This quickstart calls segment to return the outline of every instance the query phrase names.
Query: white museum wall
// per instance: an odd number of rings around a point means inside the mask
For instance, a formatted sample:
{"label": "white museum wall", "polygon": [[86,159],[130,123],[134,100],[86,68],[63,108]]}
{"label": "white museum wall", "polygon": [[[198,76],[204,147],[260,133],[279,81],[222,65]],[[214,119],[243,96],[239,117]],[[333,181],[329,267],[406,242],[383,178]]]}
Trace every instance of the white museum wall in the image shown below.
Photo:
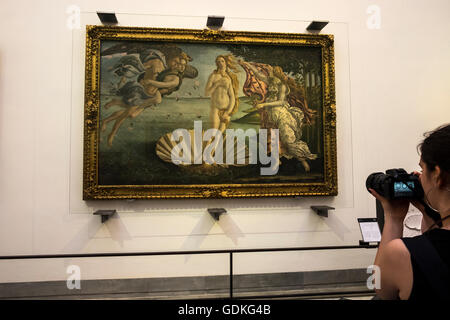
{"label": "white museum wall", "polygon": [[[253,1],[242,2],[174,1],[163,3],[136,1],[107,1],[7,0],[0,3],[0,255],[196,250],[356,245],[361,237],[356,218],[375,216],[375,201],[364,188],[368,173],[394,167],[404,167],[408,170],[419,169],[416,147],[424,132],[450,120],[450,84],[446,77],[450,72],[448,32],[450,28],[450,1],[364,1],[279,1],[276,6],[269,2]],[[220,200],[82,201],[82,144],[84,77],[84,28],[86,24],[98,24],[96,10],[115,11],[121,25],[161,27],[204,28],[207,15],[225,15],[225,30],[303,32],[311,19],[331,21],[323,32],[335,35],[339,196],[326,198],[232,199]],[[67,279],[66,267],[73,264],[80,265],[83,279],[103,279],[227,274],[228,255],[186,256],[20,260],[0,261],[0,282],[37,281]],[[365,268],[373,262],[375,249],[239,254],[234,259],[236,273],[256,273]],[[66,10],[72,5],[79,6],[81,29],[71,29],[66,26],[70,15]],[[335,207],[328,218],[320,218],[308,208],[316,204],[326,204]],[[104,224],[93,213],[96,209],[116,208],[119,213]],[[225,207],[229,212],[216,223],[206,212],[207,207]],[[371,19],[374,5],[380,10],[380,29],[369,28],[367,22]]]}

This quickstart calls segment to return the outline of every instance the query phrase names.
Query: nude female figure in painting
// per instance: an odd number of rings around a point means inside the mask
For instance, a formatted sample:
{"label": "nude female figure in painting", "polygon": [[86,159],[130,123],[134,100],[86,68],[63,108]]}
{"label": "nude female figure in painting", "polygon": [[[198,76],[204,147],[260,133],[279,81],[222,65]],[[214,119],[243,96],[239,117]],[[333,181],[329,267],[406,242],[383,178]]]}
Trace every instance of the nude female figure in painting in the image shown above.
{"label": "nude female figure in painting", "polygon": [[230,116],[238,110],[239,101],[238,96],[238,90],[239,84],[236,73],[239,71],[238,66],[233,55],[219,55],[215,60],[217,68],[210,75],[205,88],[205,96],[211,96],[210,109],[210,117],[211,127],[217,129],[223,133],[230,121]]}

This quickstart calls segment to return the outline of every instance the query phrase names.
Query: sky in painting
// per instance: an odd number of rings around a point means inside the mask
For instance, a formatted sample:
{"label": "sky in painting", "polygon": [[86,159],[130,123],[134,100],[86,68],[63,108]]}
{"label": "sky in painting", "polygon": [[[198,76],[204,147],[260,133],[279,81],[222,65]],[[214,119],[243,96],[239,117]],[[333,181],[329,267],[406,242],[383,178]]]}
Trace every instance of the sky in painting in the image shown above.
{"label": "sky in painting", "polygon": [[[212,44],[202,44],[180,43],[176,44],[193,59],[189,64],[195,67],[199,73],[195,79],[191,79],[185,78],[179,90],[170,95],[172,97],[197,97],[204,96],[204,92],[207,81],[210,75],[216,68],[215,60],[217,56],[230,53],[224,45]],[[102,84],[109,84],[120,81],[118,77],[112,74],[111,69],[126,53],[118,53],[116,54],[102,57]],[[243,96],[242,88],[246,78],[245,71],[241,68],[238,74],[239,84],[239,90],[238,95]],[[102,43],[102,51],[118,43],[114,41],[106,41]],[[149,47],[151,47],[151,43],[149,43]]]}

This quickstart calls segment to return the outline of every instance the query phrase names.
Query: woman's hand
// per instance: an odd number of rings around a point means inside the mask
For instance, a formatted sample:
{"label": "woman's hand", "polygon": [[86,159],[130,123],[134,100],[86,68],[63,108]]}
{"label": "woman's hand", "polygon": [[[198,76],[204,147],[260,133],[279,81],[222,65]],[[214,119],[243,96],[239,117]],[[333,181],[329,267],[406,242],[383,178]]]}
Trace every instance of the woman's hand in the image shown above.
{"label": "woman's hand", "polygon": [[403,221],[408,211],[409,205],[409,200],[405,199],[401,199],[389,200],[380,195],[373,189],[368,189],[374,197],[381,202],[386,216],[398,221]]}
{"label": "woman's hand", "polygon": [[[423,204],[417,200],[413,200],[415,199],[411,200],[411,204],[419,210],[422,214],[426,215],[425,210],[425,208]],[[421,173],[420,172],[414,171],[413,174],[417,176],[419,179],[420,182]]]}
{"label": "woman's hand", "polygon": [[228,112],[224,111],[221,111],[218,113],[220,121],[227,124],[229,123],[231,117],[230,116]]}
{"label": "woman's hand", "polygon": [[[421,230],[422,232],[423,233],[433,226],[435,225],[435,221],[426,213],[426,210],[423,201],[413,200],[415,199],[411,200],[411,204],[419,210],[422,214]],[[422,173],[415,171],[412,173],[417,176],[420,182],[420,180]]]}

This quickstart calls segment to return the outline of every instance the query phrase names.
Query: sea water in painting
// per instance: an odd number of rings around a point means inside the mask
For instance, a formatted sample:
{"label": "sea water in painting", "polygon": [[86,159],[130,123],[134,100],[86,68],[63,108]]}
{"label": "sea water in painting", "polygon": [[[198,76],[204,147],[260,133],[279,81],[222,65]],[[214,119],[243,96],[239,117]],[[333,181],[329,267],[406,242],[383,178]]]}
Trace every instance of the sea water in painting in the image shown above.
{"label": "sea water in painting", "polygon": [[[321,48],[317,47],[198,43],[186,43],[103,41],[101,45],[99,147],[98,179],[99,185],[167,185],[317,182],[324,181],[322,82]],[[211,162],[201,156],[206,148],[215,161]],[[262,167],[277,166],[271,173],[262,174]],[[277,163],[269,163],[264,155],[276,155]],[[172,161],[176,153],[191,161]],[[196,145],[201,149],[194,152],[185,149],[187,141],[189,149]],[[227,143],[232,147],[233,155],[227,158]],[[239,153],[245,154],[243,161],[236,161]],[[204,134],[209,131],[214,133],[208,137]],[[185,144],[179,147],[184,138]]]}

